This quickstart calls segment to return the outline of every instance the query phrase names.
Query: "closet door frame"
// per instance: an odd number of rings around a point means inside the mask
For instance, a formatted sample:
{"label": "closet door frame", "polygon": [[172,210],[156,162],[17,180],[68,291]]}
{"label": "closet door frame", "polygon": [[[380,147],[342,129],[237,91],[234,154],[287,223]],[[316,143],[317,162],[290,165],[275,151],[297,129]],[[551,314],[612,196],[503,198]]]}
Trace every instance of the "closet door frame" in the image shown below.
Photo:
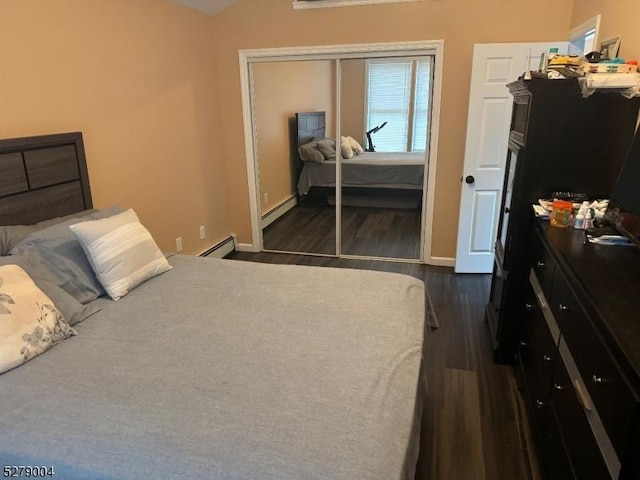
{"label": "closet door frame", "polygon": [[[259,205],[259,178],[256,165],[255,124],[252,112],[251,67],[252,63],[298,60],[340,60],[352,58],[370,58],[396,56],[433,56],[434,79],[432,100],[431,119],[428,135],[428,154],[426,159],[422,201],[422,230],[419,263],[440,264],[439,259],[431,256],[432,230],[435,195],[435,178],[437,162],[440,110],[442,86],[444,40],[433,40],[432,41],[379,43],[257,49],[239,50],[239,67],[244,133],[244,141],[251,222],[252,244],[239,245],[242,250],[258,252],[263,250],[262,220]],[[338,245],[341,234],[339,207],[337,208],[336,231]],[[340,175],[337,171],[336,185],[339,186]],[[338,109],[337,128],[340,124],[339,104]],[[380,260],[404,261],[402,260],[380,258]],[[337,94],[336,103],[340,104],[340,96]],[[338,72],[338,85],[341,78]],[[341,203],[338,195],[337,204]],[[406,260],[413,263],[417,260]],[[340,255],[339,247],[336,253]]]}

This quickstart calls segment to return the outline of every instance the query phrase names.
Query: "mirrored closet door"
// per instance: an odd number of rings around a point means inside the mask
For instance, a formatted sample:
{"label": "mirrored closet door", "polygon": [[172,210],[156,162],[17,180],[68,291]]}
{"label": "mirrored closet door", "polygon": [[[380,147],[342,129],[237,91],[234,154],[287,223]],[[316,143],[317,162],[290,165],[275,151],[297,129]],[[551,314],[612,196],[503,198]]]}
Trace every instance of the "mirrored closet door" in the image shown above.
{"label": "mirrored closet door", "polygon": [[[255,152],[259,182],[259,194],[262,218],[263,246],[265,250],[286,252],[336,255],[336,213],[335,204],[330,204],[326,195],[321,195],[311,191],[314,179],[321,178],[325,184],[336,185],[336,160],[328,161],[318,149],[309,145],[317,138],[335,137],[335,60],[311,60],[304,61],[265,62],[252,64],[254,137]],[[321,116],[306,115],[307,112],[323,112]]]}
{"label": "mirrored closet door", "polygon": [[262,222],[263,250],[308,254],[417,261],[421,259],[423,240],[423,204],[431,108],[432,56],[390,56],[329,59],[288,59],[280,61],[261,61],[250,64],[254,149]]}
{"label": "mirrored closet door", "polygon": [[341,61],[340,75],[341,176],[341,252],[346,255],[382,258],[419,259],[421,254],[422,204],[429,113],[430,109],[431,57],[381,57],[368,59],[364,58],[345,59]]}

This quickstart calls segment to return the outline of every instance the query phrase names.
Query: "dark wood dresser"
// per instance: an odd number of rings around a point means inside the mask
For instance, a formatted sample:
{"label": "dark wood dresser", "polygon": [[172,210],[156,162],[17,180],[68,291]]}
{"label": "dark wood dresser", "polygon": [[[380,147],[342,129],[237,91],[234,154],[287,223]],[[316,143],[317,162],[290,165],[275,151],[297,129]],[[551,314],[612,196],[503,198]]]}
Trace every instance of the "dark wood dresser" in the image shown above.
{"label": "dark wood dresser", "polygon": [[490,297],[486,310],[486,316],[494,344],[494,361],[513,365],[521,332],[521,313],[524,289],[529,276],[530,240],[532,232],[531,205],[541,198],[548,198],[554,192],[570,192],[586,194],[590,198],[609,198],[634,136],[640,103],[640,98],[627,99],[616,93],[596,93],[584,99],[577,80],[548,80],[535,78],[531,80],[521,80],[508,85],[514,99],[508,154],[506,160],[502,202],[500,210]]}
{"label": "dark wood dresser", "polygon": [[632,247],[585,244],[583,231],[549,226],[547,222],[532,220],[533,229],[527,281],[523,289],[522,322],[523,329],[517,352],[516,372],[536,438],[539,455],[548,479],[640,479],[640,248]]}

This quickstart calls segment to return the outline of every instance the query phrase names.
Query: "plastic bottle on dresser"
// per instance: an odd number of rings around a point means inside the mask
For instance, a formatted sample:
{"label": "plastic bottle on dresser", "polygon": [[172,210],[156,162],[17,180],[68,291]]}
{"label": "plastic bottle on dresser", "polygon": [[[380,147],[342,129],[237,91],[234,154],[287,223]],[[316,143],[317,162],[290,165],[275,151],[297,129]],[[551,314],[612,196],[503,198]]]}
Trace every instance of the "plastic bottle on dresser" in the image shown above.
{"label": "plastic bottle on dresser", "polygon": [[590,208],[588,208],[585,216],[584,223],[584,228],[585,230],[593,228],[593,217],[592,212]]}
{"label": "plastic bottle on dresser", "polygon": [[585,201],[580,207],[575,217],[574,226],[575,229],[585,229],[585,218],[586,214],[589,209],[589,202]]}

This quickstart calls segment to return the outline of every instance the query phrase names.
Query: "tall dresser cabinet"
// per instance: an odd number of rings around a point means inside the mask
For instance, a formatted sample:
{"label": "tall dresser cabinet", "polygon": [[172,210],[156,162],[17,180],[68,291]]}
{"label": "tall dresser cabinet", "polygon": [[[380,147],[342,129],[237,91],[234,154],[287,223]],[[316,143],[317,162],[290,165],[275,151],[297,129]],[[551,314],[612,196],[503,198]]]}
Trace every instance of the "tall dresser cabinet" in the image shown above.
{"label": "tall dresser cabinet", "polygon": [[486,309],[486,319],[492,335],[495,362],[513,364],[522,333],[522,309],[529,272],[530,246],[533,224],[531,205],[555,192],[585,193],[589,198],[608,198],[633,140],[640,103],[640,98],[628,99],[616,93],[596,93],[583,99],[577,79],[553,80],[535,78],[531,80],[520,80],[507,85],[514,98],[508,151],[489,302]]}
{"label": "tall dresser cabinet", "polygon": [[514,364],[519,387],[523,394],[544,478],[551,480],[640,480],[640,294],[640,249],[628,247],[607,247],[585,244],[583,232],[569,228],[556,228],[534,218],[531,205],[555,192],[585,194],[589,199],[609,197],[633,140],[640,103],[640,98],[627,99],[616,93],[599,92],[583,99],[577,80],[532,79],[509,84],[514,102],[494,266],[486,317],[493,339],[494,361]]}

